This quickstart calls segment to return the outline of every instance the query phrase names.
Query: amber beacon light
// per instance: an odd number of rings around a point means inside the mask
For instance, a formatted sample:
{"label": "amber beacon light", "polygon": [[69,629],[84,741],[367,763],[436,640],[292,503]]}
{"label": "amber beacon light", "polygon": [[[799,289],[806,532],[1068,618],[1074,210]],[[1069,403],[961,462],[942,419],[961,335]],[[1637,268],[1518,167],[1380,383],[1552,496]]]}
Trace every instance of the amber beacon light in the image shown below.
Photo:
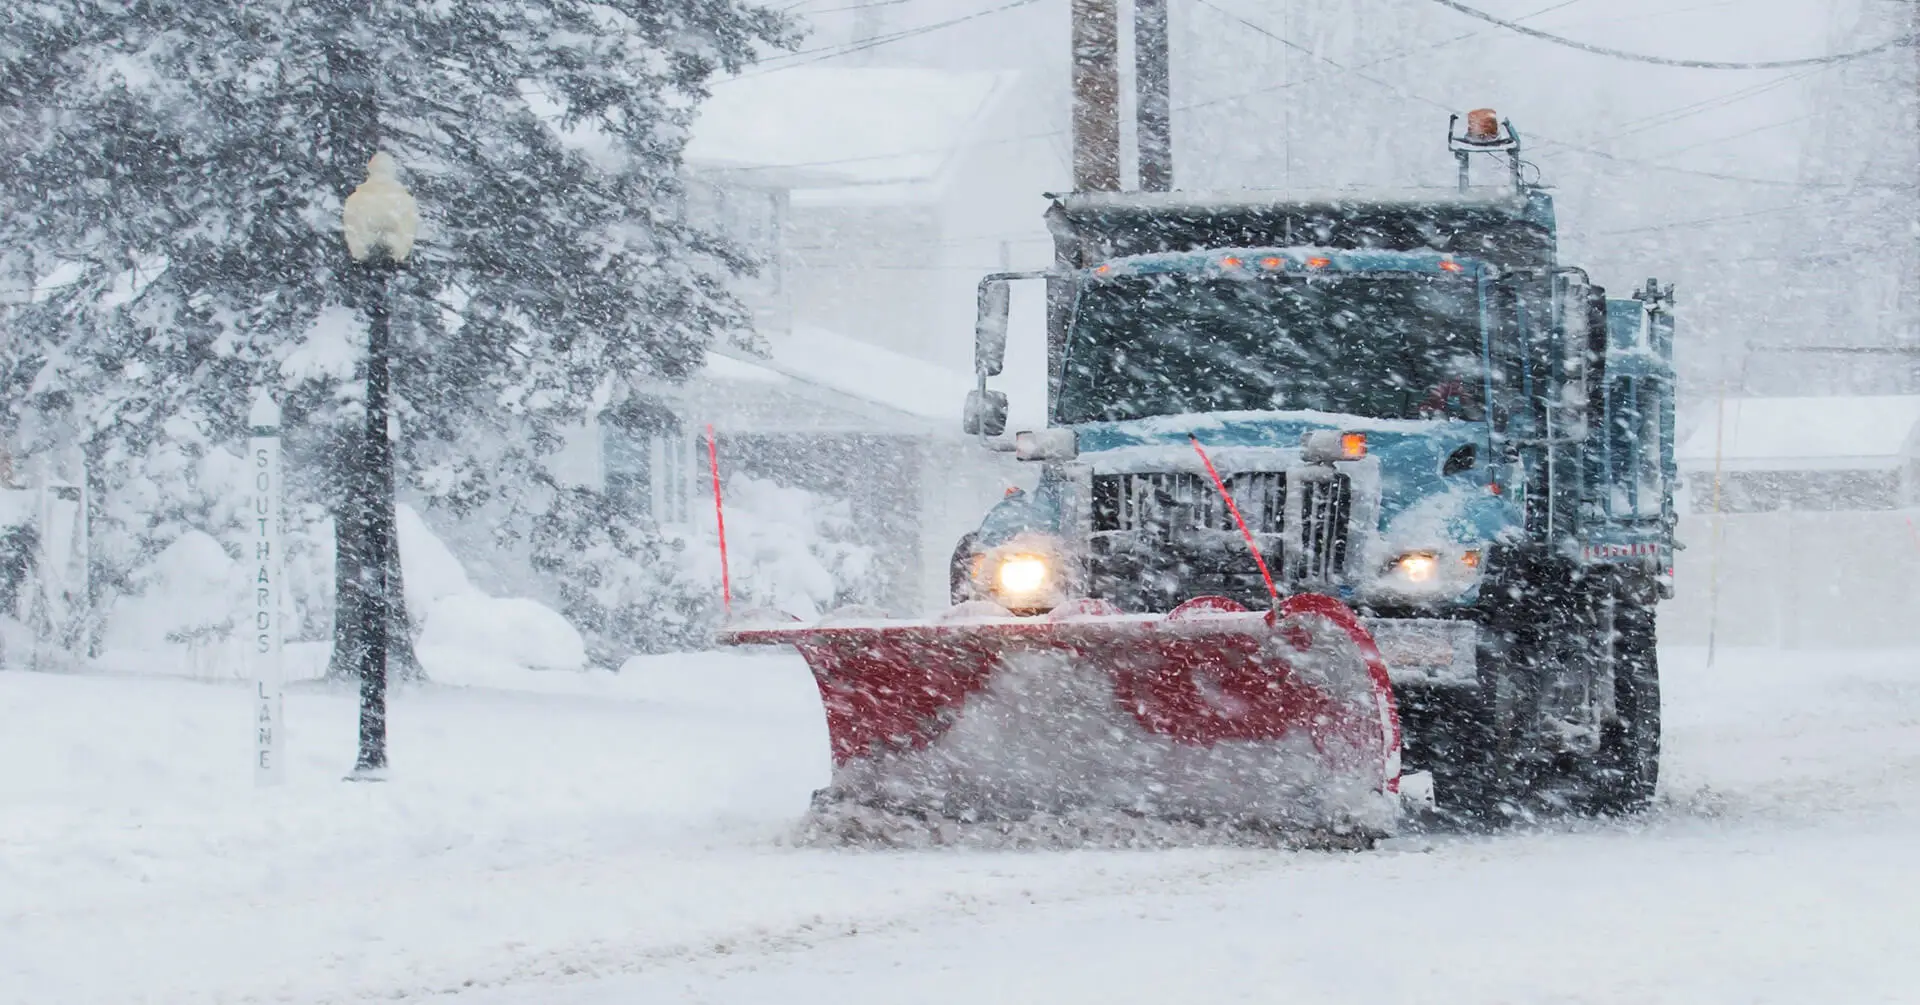
{"label": "amber beacon light", "polygon": [[1500,135],[1499,121],[1496,111],[1490,108],[1483,108],[1470,111],[1467,116],[1467,124],[1465,138],[1469,143],[1484,144],[1492,144],[1498,142]]}

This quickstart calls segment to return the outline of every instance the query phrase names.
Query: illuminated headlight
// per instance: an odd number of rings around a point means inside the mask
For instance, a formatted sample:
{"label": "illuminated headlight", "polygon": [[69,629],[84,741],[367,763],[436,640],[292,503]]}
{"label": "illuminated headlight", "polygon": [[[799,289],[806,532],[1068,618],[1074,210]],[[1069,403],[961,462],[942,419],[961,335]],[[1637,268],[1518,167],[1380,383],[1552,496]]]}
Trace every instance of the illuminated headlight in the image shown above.
{"label": "illuminated headlight", "polygon": [[1051,572],[1047,558],[1037,554],[1013,554],[1002,559],[995,573],[995,591],[1009,598],[1037,596],[1047,587]]}
{"label": "illuminated headlight", "polygon": [[972,581],[976,595],[1013,610],[1031,612],[1051,609],[1068,596],[1071,575],[1059,540],[1045,534],[1024,534],[1013,540],[977,555],[972,569]]}
{"label": "illuminated headlight", "polygon": [[1382,568],[1377,585],[1389,591],[1420,593],[1443,593],[1468,588],[1479,576],[1482,555],[1479,549],[1422,549],[1405,551],[1396,556]]}
{"label": "illuminated headlight", "polygon": [[1391,570],[1409,583],[1422,584],[1435,580],[1440,568],[1440,557],[1431,551],[1418,551],[1403,554],[1393,564]]}

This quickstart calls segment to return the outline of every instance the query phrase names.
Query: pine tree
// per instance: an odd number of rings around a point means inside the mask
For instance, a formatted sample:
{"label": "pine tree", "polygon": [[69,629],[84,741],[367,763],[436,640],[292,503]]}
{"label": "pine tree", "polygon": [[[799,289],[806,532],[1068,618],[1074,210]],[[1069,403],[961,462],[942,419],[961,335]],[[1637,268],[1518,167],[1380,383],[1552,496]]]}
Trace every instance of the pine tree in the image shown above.
{"label": "pine tree", "polygon": [[[745,260],[685,218],[678,168],[687,127],[709,78],[750,61],[755,45],[788,41],[780,15],[733,0],[446,0],[436,3],[258,0],[243,4],[19,0],[0,24],[0,142],[14,167],[0,182],[0,265],[23,277],[63,276],[67,283],[7,312],[10,421],[35,413],[66,415],[88,450],[97,498],[109,499],[141,475],[143,459],[164,441],[200,453],[243,438],[249,387],[275,387],[286,411],[289,460],[313,473],[301,486],[312,500],[336,505],[353,455],[365,335],[339,232],[340,205],[376,148],[392,152],[423,209],[422,240],[394,298],[394,391],[402,468],[414,487],[457,509],[510,500],[515,511],[537,512],[555,497],[539,463],[565,429],[632,380],[686,376],[714,339],[747,339],[745,316],[722,285]],[[337,555],[343,582],[365,546],[345,533]]]}

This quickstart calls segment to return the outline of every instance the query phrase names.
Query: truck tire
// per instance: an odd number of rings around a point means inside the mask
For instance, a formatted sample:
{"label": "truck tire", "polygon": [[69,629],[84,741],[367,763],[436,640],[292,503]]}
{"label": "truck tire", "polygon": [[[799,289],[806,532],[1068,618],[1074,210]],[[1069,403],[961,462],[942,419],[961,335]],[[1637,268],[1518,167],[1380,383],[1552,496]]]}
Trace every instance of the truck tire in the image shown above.
{"label": "truck tire", "polygon": [[[1484,606],[1479,619],[1479,640],[1476,655],[1478,687],[1452,692],[1445,715],[1433,716],[1427,748],[1433,753],[1428,766],[1433,775],[1435,807],[1441,817],[1456,826],[1485,830],[1503,825],[1511,818],[1510,803],[1525,784],[1515,757],[1522,737],[1519,710],[1527,705],[1522,668],[1536,641],[1525,617],[1525,604],[1504,599]],[[1498,593],[1502,589],[1490,585],[1482,595]]]}
{"label": "truck tire", "polygon": [[1661,702],[1656,641],[1655,608],[1651,589],[1625,589],[1618,592],[1614,600],[1613,639],[1615,721],[1603,724],[1600,748],[1591,765],[1588,782],[1590,810],[1599,814],[1624,815],[1642,811],[1651,803],[1657,786],[1661,745]]}
{"label": "truck tire", "polygon": [[1484,697],[1480,689],[1428,689],[1402,710],[1408,745],[1420,748],[1413,762],[1429,771],[1433,778],[1435,810],[1443,820],[1454,826],[1477,829],[1491,826],[1503,818],[1498,812],[1502,785],[1492,753],[1496,746],[1492,737],[1491,720]]}

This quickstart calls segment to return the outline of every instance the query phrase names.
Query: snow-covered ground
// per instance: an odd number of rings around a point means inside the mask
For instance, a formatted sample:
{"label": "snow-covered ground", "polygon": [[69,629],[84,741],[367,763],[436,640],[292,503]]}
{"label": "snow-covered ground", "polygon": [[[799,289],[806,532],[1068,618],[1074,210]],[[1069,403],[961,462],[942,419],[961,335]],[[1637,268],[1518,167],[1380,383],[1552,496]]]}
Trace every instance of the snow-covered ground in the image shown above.
{"label": "snow-covered ground", "polygon": [[252,788],[245,686],[137,676],[0,673],[0,1002],[342,1001],[437,996],[493,1005],[707,1002],[1436,1002],[1920,1002],[1920,975],[1908,961],[1920,924],[1920,654],[1732,651],[1709,670],[1697,649],[1667,652],[1669,771],[1662,807],[1643,821],[1559,823],[1492,836],[1414,835],[1364,854],[1220,849],[1052,852],[863,852],[793,848],[784,838],[825,773],[825,734],[804,668],[791,656],[734,654],[635,661],[625,674],[527,673],[490,688],[423,687],[396,694],[390,782],[345,783],[355,743],[353,694],[316,683],[289,692],[290,781],[278,791]]}

